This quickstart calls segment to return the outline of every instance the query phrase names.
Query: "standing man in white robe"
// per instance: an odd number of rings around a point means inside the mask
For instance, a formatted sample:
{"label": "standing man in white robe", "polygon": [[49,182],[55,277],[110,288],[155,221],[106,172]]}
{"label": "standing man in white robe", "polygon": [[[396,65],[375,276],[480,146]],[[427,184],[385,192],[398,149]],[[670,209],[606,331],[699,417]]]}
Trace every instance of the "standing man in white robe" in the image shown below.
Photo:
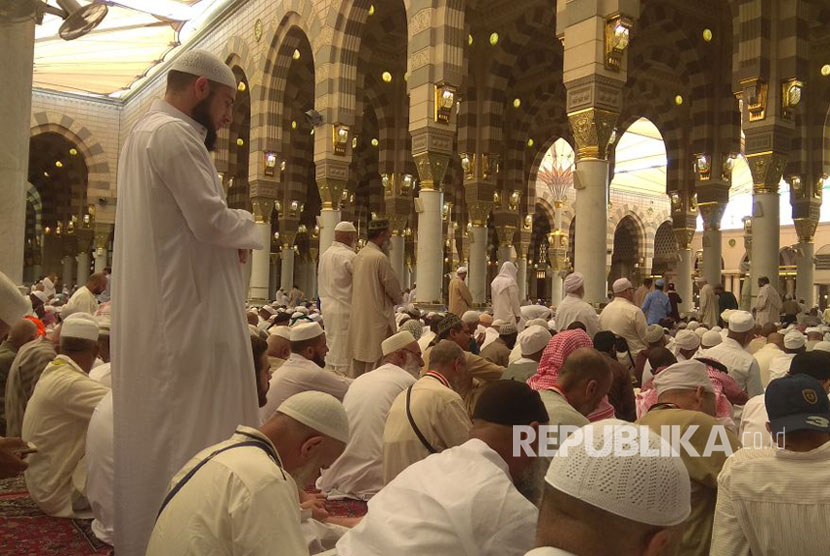
{"label": "standing man in white robe", "polygon": [[566,295],[557,308],[556,317],[557,330],[560,332],[567,329],[574,322],[580,322],[585,325],[587,334],[592,338],[601,330],[599,316],[594,308],[584,300],[584,277],[581,273],[573,272],[566,277],[563,284]]}
{"label": "standing man in white robe", "polygon": [[782,306],[782,302],[779,294],[770,284],[769,278],[764,276],[758,279],[759,290],[757,298],[753,308],[753,312],[756,320],[756,324],[762,326],[768,323],[774,323],[779,320]]}
{"label": "standing man in white robe", "polygon": [[700,315],[701,323],[706,325],[710,329],[718,324],[719,304],[713,288],[706,280],[701,278],[697,281],[700,289],[699,299]]}
{"label": "standing man in white robe", "polygon": [[229,208],[209,151],[214,146],[218,129],[230,124],[236,89],[234,73],[219,59],[206,51],[190,50],[177,58],[168,74],[165,97],[154,101],[148,113],[135,124],[121,151],[118,167],[119,202],[117,207],[112,290],[112,358],[114,402],[116,549],[121,556],[143,555],[167,485],[178,469],[199,451],[230,436],[238,425],[258,426],[258,403],[250,340],[244,309],[243,263],[247,260],[247,250],[263,248],[250,212]]}
{"label": "standing man in white robe", "polygon": [[105,274],[101,273],[96,273],[90,276],[86,284],[78,289],[71,297],[67,303],[63,308],[61,316],[64,319],[70,315],[79,312],[94,315],[100,305],[97,296],[104,292],[107,286],[107,279]]}
{"label": "standing man in white robe", "polygon": [[507,322],[515,322],[519,331],[524,328],[523,323],[520,322],[522,317],[520,308],[519,297],[519,290],[517,280],[518,269],[513,262],[508,261],[503,264],[499,273],[491,283],[491,294],[493,309],[493,317]]}
{"label": "standing man in white robe", "polygon": [[354,249],[357,231],[353,223],[344,221],[337,224],[334,231],[334,240],[331,245],[320,257],[318,276],[318,285],[322,316],[326,328],[327,342],[329,349],[326,358],[327,367],[344,374],[348,374],[352,361],[351,347],[349,337],[352,297],[353,260],[356,256]]}

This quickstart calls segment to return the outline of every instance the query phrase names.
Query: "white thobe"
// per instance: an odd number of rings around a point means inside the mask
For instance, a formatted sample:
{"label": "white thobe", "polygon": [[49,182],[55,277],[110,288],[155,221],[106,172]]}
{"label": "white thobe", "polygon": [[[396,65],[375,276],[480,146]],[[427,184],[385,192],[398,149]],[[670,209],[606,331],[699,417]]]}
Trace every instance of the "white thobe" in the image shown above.
{"label": "white thobe", "polygon": [[830,480],[830,441],[813,450],[802,452],[771,448],[761,450],[741,449],[727,459],[719,476],[710,556],[727,556],[820,555],[827,554],[830,543],[830,502],[827,485]]}
{"label": "white thobe", "polygon": [[430,328],[425,327],[423,331],[421,336],[418,341],[419,346],[421,349],[422,353],[426,351],[427,348],[436,336],[435,332]]}
{"label": "white thobe", "polygon": [[349,325],[351,313],[353,259],[356,255],[355,251],[346,244],[335,241],[320,257],[318,276],[318,287],[322,315],[326,328],[327,343],[329,350],[326,357],[327,366],[341,372],[348,372],[352,362],[352,356],[349,340]]}
{"label": "white thobe", "polygon": [[792,361],[796,354],[794,353],[786,353],[782,352],[771,361],[768,370],[768,379],[771,381],[786,376],[789,372]]}
{"label": "white thobe", "polygon": [[118,200],[115,229],[112,317],[112,349],[116,482],[116,549],[121,556],[142,556],[169,478],[196,452],[229,436],[238,424],[258,425],[258,403],[250,339],[244,308],[246,289],[238,249],[262,249],[260,234],[249,211],[228,208],[218,174],[204,143],[206,128],[162,100],[156,100],[148,113],[136,123],[122,148],[118,166]]}
{"label": "white thobe", "polygon": [[580,322],[586,326],[587,334],[593,339],[596,333],[601,330],[599,316],[594,308],[580,297],[568,293],[557,308],[556,318],[557,330],[561,332],[574,322]]}
{"label": "white thobe", "polygon": [[96,297],[86,286],[82,286],[73,294],[67,303],[63,307],[61,314],[62,319],[67,319],[65,318],[74,313],[86,313],[90,315],[94,315],[100,305]]}
{"label": "white thobe", "polygon": [[776,323],[779,319],[782,306],[782,302],[779,294],[769,283],[759,289],[757,298],[753,307],[755,314],[756,325],[762,326],[768,323]]}
{"label": "white thobe", "polygon": [[85,495],[86,483],[86,468],[84,460],[86,433],[92,413],[99,402],[111,390],[88,376],[75,362],[65,355],[60,355],[46,367],[37,383],[24,415],[22,429],[22,438],[36,445],[38,451],[27,458],[29,466],[25,473],[26,484],[32,498],[45,514],[57,517],[87,517],[72,510],[73,503]]}
{"label": "white thobe", "polygon": [[161,513],[153,529],[146,556],[225,556],[232,555],[261,556],[278,554],[288,556],[308,555],[308,548],[303,535],[297,486],[289,473],[284,471],[279,456],[270,440],[256,429],[240,426],[229,440],[207,448],[192,458],[170,482],[171,489],[196,465],[215,451],[227,446],[256,439],[266,444],[275,459],[256,446],[235,447],[218,454],[192,475]]}
{"label": "white thobe", "polygon": [[410,373],[395,365],[387,363],[357,378],[350,386],[343,400],[350,427],[349,441],[342,455],[329,467],[323,471],[317,485],[329,498],[350,498],[368,500],[383,487],[383,436],[387,415],[396,397],[417,380]]}
{"label": "white thobe", "polygon": [[521,556],[533,546],[538,512],[534,505],[518,492],[512,482],[507,465],[495,451],[479,439],[472,439],[456,447],[447,449],[409,466],[369,501],[368,512],[359,525],[343,536],[337,544],[337,556],[424,556]]}
{"label": "white thobe", "polygon": [[[616,297],[600,313],[600,326],[602,330],[609,330],[626,339],[631,354],[635,359],[638,353],[646,348],[647,342],[645,337],[647,326],[646,318],[641,309],[623,297]],[[558,309],[557,310],[557,324],[560,318]]]}
{"label": "white thobe", "polygon": [[769,372],[771,362],[779,355],[784,352],[775,344],[771,343],[768,343],[756,351],[753,355],[759,366],[760,378],[763,389],[768,385],[770,379]]}
{"label": "white thobe", "polygon": [[264,423],[276,412],[280,404],[292,395],[309,390],[321,391],[332,395],[342,401],[353,380],[320,367],[314,362],[296,353],[292,353],[289,357],[271,377],[266,404],[259,411],[259,422]]}
{"label": "white thobe", "polygon": [[91,378],[110,388],[112,387],[111,370],[111,363],[107,362],[100,365],[96,366],[90,371],[89,376]]}
{"label": "white thobe", "polygon": [[750,397],[763,393],[760,377],[760,369],[756,360],[734,339],[727,337],[719,344],[700,353],[703,357],[711,356],[725,365],[728,369],[728,373]]}
{"label": "white thobe", "polygon": [[701,288],[699,297],[700,313],[699,317],[702,323],[710,329],[718,324],[719,309],[718,300],[713,288],[710,284],[706,284]]}
{"label": "white thobe", "polygon": [[56,295],[56,288],[54,283],[47,277],[42,280],[43,288],[48,300]]}
{"label": "white thobe", "polygon": [[113,545],[114,509],[114,496],[113,492],[114,474],[113,435],[113,398],[112,393],[108,392],[96,407],[90,420],[86,440],[86,463],[88,476],[86,494],[95,518],[92,523],[92,531],[98,539],[108,544]]}
{"label": "white thobe", "polygon": [[499,319],[508,322],[516,323],[519,329],[524,328],[521,325],[523,322],[518,293],[519,291],[517,286],[513,285],[492,296],[493,315],[494,319]]}
{"label": "white thobe", "polygon": [[499,331],[491,326],[485,329],[485,338],[481,346],[480,345],[480,350],[482,350],[494,341],[499,338]]}
{"label": "white thobe", "polygon": [[574,554],[558,548],[552,547],[540,547],[532,550],[524,555],[527,556],[577,556]]}
{"label": "white thobe", "polygon": [[772,436],[765,427],[769,420],[765,404],[765,396],[763,394],[752,397],[744,405],[741,415],[739,426],[739,438],[743,447],[756,449],[772,447]]}

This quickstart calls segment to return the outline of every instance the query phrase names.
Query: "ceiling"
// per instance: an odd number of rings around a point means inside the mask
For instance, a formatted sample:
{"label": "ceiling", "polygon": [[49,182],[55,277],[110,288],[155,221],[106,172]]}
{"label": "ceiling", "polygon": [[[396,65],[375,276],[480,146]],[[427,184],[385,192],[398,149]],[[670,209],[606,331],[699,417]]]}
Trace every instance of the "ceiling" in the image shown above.
{"label": "ceiling", "polygon": [[[54,15],[46,14],[41,25],[36,27],[33,87],[93,96],[119,98],[126,95],[155,73],[181,44],[186,44],[200,30],[211,23],[232,0],[113,0],[104,21],[89,34],[72,41],[64,41],[57,34],[63,19]],[[80,0],[81,5],[89,4],[91,0]],[[49,5],[57,6],[55,0],[48,0]]]}

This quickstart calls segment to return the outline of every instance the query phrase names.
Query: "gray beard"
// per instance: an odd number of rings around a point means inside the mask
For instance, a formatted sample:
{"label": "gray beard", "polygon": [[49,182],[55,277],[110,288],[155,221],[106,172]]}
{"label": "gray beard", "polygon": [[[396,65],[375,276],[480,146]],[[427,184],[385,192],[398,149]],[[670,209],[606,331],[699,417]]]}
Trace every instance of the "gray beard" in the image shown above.
{"label": "gray beard", "polygon": [[514,480],[514,484],[517,490],[529,501],[537,507],[539,507],[544,489],[544,479],[550,462],[550,458],[536,456],[533,460],[533,463],[529,466],[518,476]]}

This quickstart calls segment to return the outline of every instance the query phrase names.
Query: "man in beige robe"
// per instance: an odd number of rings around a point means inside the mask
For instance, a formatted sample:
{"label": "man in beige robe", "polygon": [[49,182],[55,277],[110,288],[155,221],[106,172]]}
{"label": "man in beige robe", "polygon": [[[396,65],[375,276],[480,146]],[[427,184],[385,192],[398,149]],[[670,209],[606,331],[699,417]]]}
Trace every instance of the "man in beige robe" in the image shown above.
{"label": "man in beige robe", "polygon": [[356,377],[375,368],[382,357],[381,342],[396,332],[394,306],[402,302],[402,292],[400,284],[387,255],[391,238],[391,233],[388,220],[374,220],[369,223],[367,243],[355,257],[353,263],[352,317],[350,333],[353,357],[352,376]]}
{"label": "man in beige robe", "polygon": [[449,311],[454,314],[460,317],[472,307],[472,297],[468,287],[465,282],[467,275],[467,268],[462,266],[457,269],[456,273],[456,277],[451,280],[449,284]]}
{"label": "man in beige robe", "polygon": [[713,288],[706,280],[701,278],[697,281],[700,289],[699,303],[701,323],[705,325],[710,329],[718,324],[718,320],[719,308],[718,301]]}
{"label": "man in beige robe", "polygon": [[757,323],[762,326],[768,323],[774,323],[779,320],[782,306],[782,302],[779,293],[770,284],[770,279],[764,276],[758,279],[759,291],[753,308],[753,312]]}

